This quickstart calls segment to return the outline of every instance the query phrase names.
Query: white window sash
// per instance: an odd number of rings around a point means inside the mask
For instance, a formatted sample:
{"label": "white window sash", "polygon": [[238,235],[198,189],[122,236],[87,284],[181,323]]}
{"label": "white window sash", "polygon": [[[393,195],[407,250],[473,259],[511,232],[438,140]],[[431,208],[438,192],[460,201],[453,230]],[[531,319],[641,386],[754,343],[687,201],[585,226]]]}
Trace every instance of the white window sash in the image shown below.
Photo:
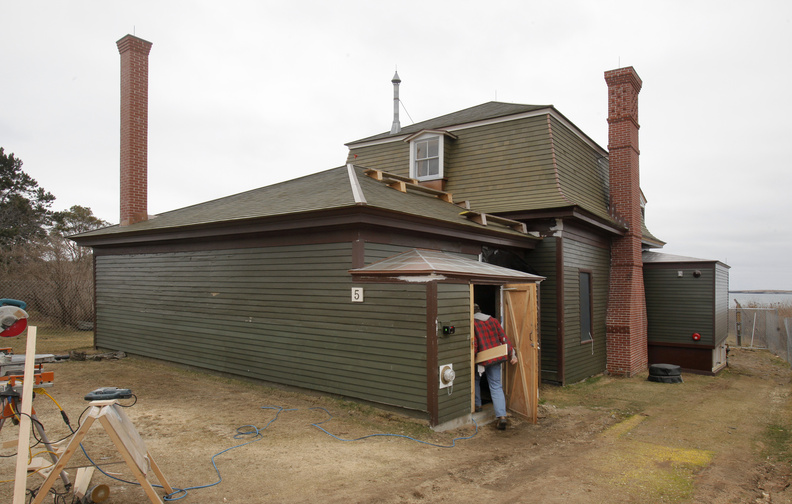
{"label": "white window sash", "polygon": [[[433,180],[442,179],[444,175],[444,140],[441,135],[427,134],[414,139],[410,143],[410,177],[420,181],[425,180]],[[419,176],[417,167],[419,162],[429,162],[436,159],[437,165],[437,173]],[[417,152],[420,145],[428,151],[428,141],[436,138],[438,152],[437,156],[425,156],[418,159]]]}

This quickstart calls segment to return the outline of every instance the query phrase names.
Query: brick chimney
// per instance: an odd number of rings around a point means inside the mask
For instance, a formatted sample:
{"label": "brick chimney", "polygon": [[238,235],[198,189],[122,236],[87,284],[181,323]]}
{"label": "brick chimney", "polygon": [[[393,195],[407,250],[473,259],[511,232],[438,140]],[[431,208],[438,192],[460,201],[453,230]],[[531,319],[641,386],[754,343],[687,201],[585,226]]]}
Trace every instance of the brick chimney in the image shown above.
{"label": "brick chimney", "polygon": [[609,135],[608,139],[611,212],[615,218],[625,224],[627,230],[624,236],[613,238],[611,250],[611,270],[606,323],[607,371],[613,375],[633,376],[646,368],[648,364],[647,347],[647,323],[641,251],[642,233],[642,218],[640,204],[638,122],[638,96],[643,83],[632,66],[605,72],[605,79],[608,86],[608,113]]}
{"label": "brick chimney", "polygon": [[152,43],[128,34],[116,43],[121,57],[120,116],[120,225],[125,226],[148,219],[147,208],[147,141],[148,119],[148,57]]}

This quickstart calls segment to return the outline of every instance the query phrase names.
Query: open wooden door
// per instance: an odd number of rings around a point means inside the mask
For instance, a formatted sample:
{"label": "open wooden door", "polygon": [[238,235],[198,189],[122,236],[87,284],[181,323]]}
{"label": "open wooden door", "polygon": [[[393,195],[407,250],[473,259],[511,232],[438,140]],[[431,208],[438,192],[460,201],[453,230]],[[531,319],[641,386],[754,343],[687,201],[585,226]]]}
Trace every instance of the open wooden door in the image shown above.
{"label": "open wooden door", "polygon": [[537,284],[511,284],[503,286],[504,328],[517,352],[518,358],[517,365],[505,364],[506,373],[504,385],[507,407],[513,413],[535,424],[537,419],[539,372],[539,361]]}

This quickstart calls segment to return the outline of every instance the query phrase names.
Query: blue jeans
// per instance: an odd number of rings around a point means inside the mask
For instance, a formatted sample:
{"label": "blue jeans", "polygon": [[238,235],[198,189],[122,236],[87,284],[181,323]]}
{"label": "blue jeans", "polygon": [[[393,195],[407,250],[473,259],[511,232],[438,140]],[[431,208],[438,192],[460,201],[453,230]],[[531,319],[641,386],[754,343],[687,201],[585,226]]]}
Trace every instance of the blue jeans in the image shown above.
{"label": "blue jeans", "polygon": [[[489,365],[485,368],[485,372],[487,379],[495,415],[497,417],[506,417],[506,409],[505,396],[502,388],[501,377],[501,363]],[[481,406],[480,376],[477,370],[474,370],[475,378],[475,406]]]}

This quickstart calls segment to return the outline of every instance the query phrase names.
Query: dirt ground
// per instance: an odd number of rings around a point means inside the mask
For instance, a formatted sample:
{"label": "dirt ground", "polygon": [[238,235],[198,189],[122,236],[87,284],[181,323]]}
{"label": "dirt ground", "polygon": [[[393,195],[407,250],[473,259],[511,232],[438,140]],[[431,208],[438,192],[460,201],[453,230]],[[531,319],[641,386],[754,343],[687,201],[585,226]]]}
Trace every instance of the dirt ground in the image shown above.
{"label": "dirt ground", "polygon": [[[125,410],[170,484],[176,489],[211,485],[219,481],[211,458],[217,466],[223,479],[218,484],[177,495],[182,503],[509,503],[558,502],[615,503],[660,502],[683,503],[792,503],[792,409],[789,365],[764,351],[732,350],[729,368],[716,377],[683,374],[684,384],[648,383],[645,375],[627,379],[601,376],[567,387],[542,386],[539,425],[512,419],[507,431],[497,431],[492,424],[435,433],[415,419],[348,401],[278,389],[259,384],[200,373],[145,359],[70,361],[46,366],[55,372],[55,385],[47,391],[62,405],[75,429],[87,403],[82,396],[101,385],[129,388],[137,395],[137,404]],[[110,474],[132,482],[134,477],[97,421],[83,442],[89,456]],[[108,484],[111,493],[107,503],[127,504],[148,502],[142,488],[95,473],[91,485]],[[39,394],[34,405],[52,440],[69,434],[53,401]],[[0,467],[0,502],[12,502],[15,450],[4,449]],[[386,432],[451,447],[437,447],[400,437],[378,436],[356,441],[340,441],[311,424],[319,425],[344,440]],[[43,338],[36,351],[62,353],[72,342]],[[89,464],[80,451],[70,461],[67,468],[72,480],[77,467]],[[0,434],[3,442],[16,439],[19,428],[6,422]],[[36,489],[44,479],[40,475],[30,475],[26,486]],[[14,343],[17,353],[24,353],[24,341]]]}

